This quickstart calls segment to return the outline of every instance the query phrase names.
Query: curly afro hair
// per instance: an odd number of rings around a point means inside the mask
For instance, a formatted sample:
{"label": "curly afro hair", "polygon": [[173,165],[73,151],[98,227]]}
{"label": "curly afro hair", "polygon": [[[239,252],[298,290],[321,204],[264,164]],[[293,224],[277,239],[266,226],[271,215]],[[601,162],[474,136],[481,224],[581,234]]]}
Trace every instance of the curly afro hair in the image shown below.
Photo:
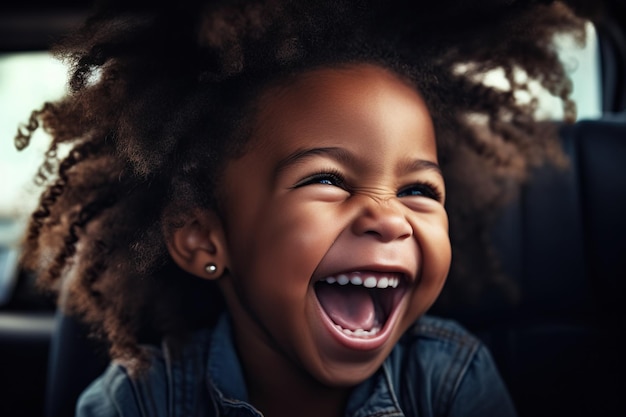
{"label": "curly afro hair", "polygon": [[[181,1],[169,6],[117,3],[101,5],[79,30],[62,40],[53,51],[71,65],[70,93],[59,101],[45,103],[16,134],[16,148],[26,148],[34,131],[41,127],[53,137],[37,178],[44,188],[24,241],[23,267],[35,272],[42,287],[63,293],[68,312],[78,314],[109,342],[111,357],[130,362],[142,357],[141,342],[167,337],[182,341],[191,329],[211,324],[224,307],[217,286],[180,271],[169,256],[164,240],[194,207],[220,210],[215,188],[224,164],[244,150],[256,99],[268,87],[309,69],[353,63],[371,63],[388,69],[411,81],[426,100],[436,128],[439,157],[449,195],[447,206],[455,258],[444,296],[453,301],[456,293],[470,299],[487,286],[507,286],[495,269],[487,242],[488,228],[496,209],[510,199],[533,167],[546,161],[562,161],[555,130],[536,120],[537,99],[521,103],[515,96],[534,80],[563,102],[566,119],[574,120],[575,107],[568,97],[572,88],[551,41],[556,32],[571,32],[583,41],[585,24],[560,2],[520,0],[473,2],[442,0],[427,5],[402,0],[376,1],[219,0],[205,3]],[[480,82],[481,74],[496,68],[503,71],[510,88],[497,88]],[[520,81],[516,71],[526,72],[527,81]]]}

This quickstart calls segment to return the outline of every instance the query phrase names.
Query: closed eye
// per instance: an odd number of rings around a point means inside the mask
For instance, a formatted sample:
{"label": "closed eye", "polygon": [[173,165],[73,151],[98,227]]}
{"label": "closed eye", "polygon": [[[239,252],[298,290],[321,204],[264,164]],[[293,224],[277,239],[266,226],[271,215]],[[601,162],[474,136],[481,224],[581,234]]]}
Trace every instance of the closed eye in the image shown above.
{"label": "closed eye", "polygon": [[442,194],[437,187],[429,183],[425,182],[412,185],[402,189],[397,193],[397,198],[410,197],[426,197],[441,202],[442,200]]}

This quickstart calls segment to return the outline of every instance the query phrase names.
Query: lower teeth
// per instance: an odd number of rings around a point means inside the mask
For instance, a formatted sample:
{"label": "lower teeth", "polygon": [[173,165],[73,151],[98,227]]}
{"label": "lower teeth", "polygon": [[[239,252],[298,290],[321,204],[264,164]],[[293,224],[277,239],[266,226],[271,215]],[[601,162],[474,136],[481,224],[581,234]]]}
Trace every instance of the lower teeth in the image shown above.
{"label": "lower teeth", "polygon": [[339,325],[334,325],[337,329],[345,334],[350,336],[361,337],[370,337],[374,336],[381,330],[380,326],[376,325],[372,329],[368,330],[358,329],[352,330],[343,328]]}

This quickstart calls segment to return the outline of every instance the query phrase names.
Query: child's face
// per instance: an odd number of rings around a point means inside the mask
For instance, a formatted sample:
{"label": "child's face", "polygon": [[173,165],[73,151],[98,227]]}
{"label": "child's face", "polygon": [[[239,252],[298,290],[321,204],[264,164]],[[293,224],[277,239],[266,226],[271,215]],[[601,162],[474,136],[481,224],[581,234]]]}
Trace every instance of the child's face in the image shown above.
{"label": "child's face", "polygon": [[270,369],[303,369],[319,381],[330,386],[349,386],[363,381],[378,368],[407,327],[431,305],[441,290],[450,265],[450,251],[447,217],[443,205],[444,183],[438,167],[434,132],[429,113],[419,94],[389,71],[366,64],[340,69],[319,69],[298,77],[294,83],[270,91],[260,100],[260,110],[246,154],[228,164],[223,182],[226,246],[229,260],[228,273],[219,281],[234,321],[238,345],[245,362]]}

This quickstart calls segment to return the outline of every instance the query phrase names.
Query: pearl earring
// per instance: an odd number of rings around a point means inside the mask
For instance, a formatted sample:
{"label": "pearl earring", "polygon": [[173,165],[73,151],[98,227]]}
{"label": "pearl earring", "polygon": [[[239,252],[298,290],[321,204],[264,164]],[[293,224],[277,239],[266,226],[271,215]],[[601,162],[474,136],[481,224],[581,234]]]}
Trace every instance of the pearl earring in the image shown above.
{"label": "pearl earring", "polygon": [[213,263],[209,263],[205,266],[205,270],[208,274],[212,275],[216,273],[217,271],[217,265]]}

